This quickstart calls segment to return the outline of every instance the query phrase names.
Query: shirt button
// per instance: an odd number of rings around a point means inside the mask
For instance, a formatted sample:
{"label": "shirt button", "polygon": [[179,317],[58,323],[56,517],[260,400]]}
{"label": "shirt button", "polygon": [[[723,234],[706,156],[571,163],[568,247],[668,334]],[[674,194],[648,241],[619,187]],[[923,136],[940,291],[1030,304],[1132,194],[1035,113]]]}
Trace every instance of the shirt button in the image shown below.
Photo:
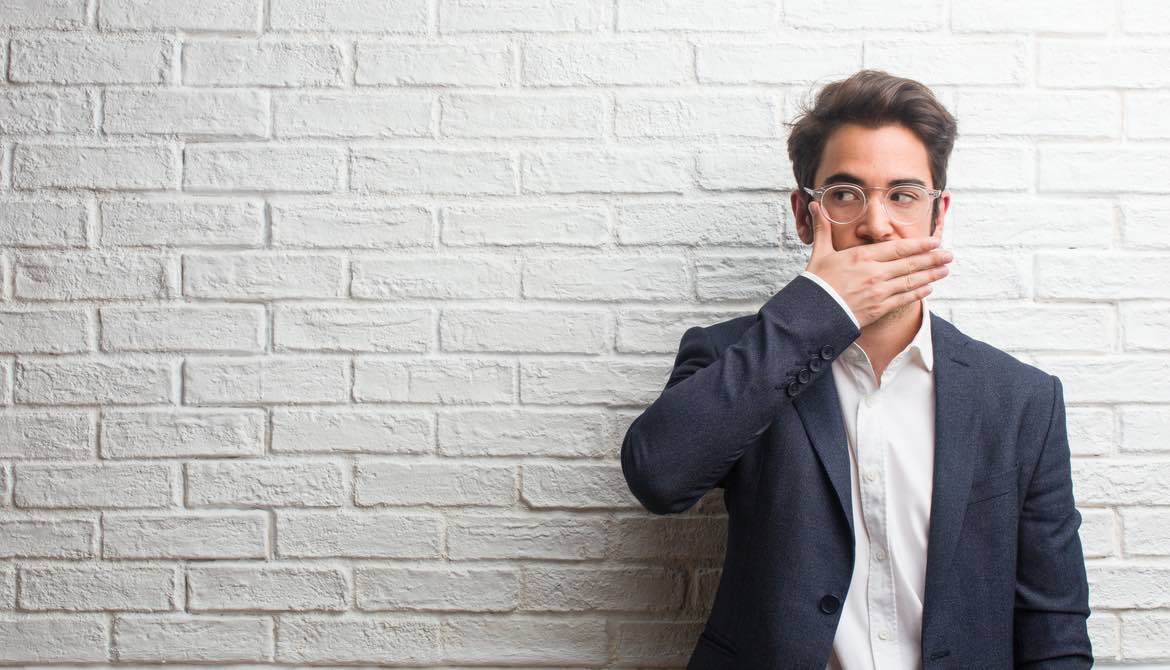
{"label": "shirt button", "polygon": [[871,395],[869,395],[865,397],[865,402],[867,406],[872,407],[875,401],[874,402],[874,397]]}
{"label": "shirt button", "polygon": [[879,632],[879,637],[883,640],[888,640],[892,637],[889,629],[882,629],[880,633]]}
{"label": "shirt button", "polygon": [[878,546],[875,551],[875,555],[878,561],[883,561],[886,555],[884,550]]}
{"label": "shirt button", "polygon": [[876,480],[878,475],[877,476],[877,471],[871,468],[865,472],[865,480],[872,482]]}

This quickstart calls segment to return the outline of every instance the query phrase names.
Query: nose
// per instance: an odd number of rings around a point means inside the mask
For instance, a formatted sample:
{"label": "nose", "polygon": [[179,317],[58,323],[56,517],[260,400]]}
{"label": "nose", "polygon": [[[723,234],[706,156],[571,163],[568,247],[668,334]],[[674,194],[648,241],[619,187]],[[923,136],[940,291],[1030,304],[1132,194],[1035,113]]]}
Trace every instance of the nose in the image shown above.
{"label": "nose", "polygon": [[867,195],[867,205],[865,211],[857,224],[856,233],[858,237],[867,238],[878,241],[882,241],[890,238],[895,235],[897,228],[891,219],[880,197],[875,193],[874,195]]}

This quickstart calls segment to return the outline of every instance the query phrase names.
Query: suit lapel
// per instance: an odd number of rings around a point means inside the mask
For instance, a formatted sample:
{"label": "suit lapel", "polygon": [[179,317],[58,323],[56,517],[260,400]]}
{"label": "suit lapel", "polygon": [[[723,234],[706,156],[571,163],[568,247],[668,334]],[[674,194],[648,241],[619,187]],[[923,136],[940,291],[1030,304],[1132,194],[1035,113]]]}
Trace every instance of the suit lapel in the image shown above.
{"label": "suit lapel", "polygon": [[827,368],[821,379],[793,398],[793,404],[801,418],[813,447],[826,472],[835,492],[837,500],[852,535],[854,524],[851,501],[851,485],[847,435],[840,410],[840,403],[831,368]]}
{"label": "suit lapel", "polygon": [[974,351],[965,346],[970,342],[953,325],[932,313],[932,343],[935,353],[934,381],[935,393],[935,454],[925,582],[923,621],[925,628],[934,609],[943,605],[936,601],[949,567],[963,522],[973,477],[973,465],[977,448],[981,417],[979,413],[982,382]]}

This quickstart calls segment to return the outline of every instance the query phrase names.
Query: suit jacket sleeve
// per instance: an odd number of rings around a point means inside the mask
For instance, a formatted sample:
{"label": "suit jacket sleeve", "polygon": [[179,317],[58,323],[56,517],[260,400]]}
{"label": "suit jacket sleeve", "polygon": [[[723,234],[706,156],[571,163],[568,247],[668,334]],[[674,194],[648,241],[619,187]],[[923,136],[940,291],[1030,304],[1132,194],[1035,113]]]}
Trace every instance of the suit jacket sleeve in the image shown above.
{"label": "suit jacket sleeve", "polygon": [[[764,432],[779,415],[781,408],[821,375],[831,374],[831,361],[861,334],[849,314],[812,279],[798,275],[764,304],[755,323],[719,355],[705,327],[692,327],[683,334],[670,378],[660,396],[632,422],[623,440],[621,460],[624,476],[633,495],[651,512],[662,514],[685,511],[722,480],[744,452],[750,442]],[[797,376],[816,356],[820,361],[819,371],[807,373],[805,383]]]}
{"label": "suit jacket sleeve", "polygon": [[1040,454],[1023,502],[1019,525],[1017,574],[1014,626],[1014,654],[1017,667],[1070,668],[1090,668],[1093,661],[1086,620],[1089,615],[1087,578],[1078,530],[1082,519],[1074,502],[1062,383],[1050,374],[1053,385],[1052,408]]}

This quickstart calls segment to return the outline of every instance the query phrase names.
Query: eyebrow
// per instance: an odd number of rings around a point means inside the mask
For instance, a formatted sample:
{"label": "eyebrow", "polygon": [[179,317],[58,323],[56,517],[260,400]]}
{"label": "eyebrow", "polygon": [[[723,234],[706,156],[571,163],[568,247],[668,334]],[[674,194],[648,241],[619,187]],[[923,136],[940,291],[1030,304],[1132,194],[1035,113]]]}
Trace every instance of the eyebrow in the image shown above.
{"label": "eyebrow", "polygon": [[[859,177],[847,172],[838,172],[826,178],[825,183],[837,183],[841,182],[852,183],[861,186],[865,186],[865,182]],[[928,186],[922,179],[908,177],[890,180],[886,186],[894,186],[900,184],[914,184],[924,187]]]}

